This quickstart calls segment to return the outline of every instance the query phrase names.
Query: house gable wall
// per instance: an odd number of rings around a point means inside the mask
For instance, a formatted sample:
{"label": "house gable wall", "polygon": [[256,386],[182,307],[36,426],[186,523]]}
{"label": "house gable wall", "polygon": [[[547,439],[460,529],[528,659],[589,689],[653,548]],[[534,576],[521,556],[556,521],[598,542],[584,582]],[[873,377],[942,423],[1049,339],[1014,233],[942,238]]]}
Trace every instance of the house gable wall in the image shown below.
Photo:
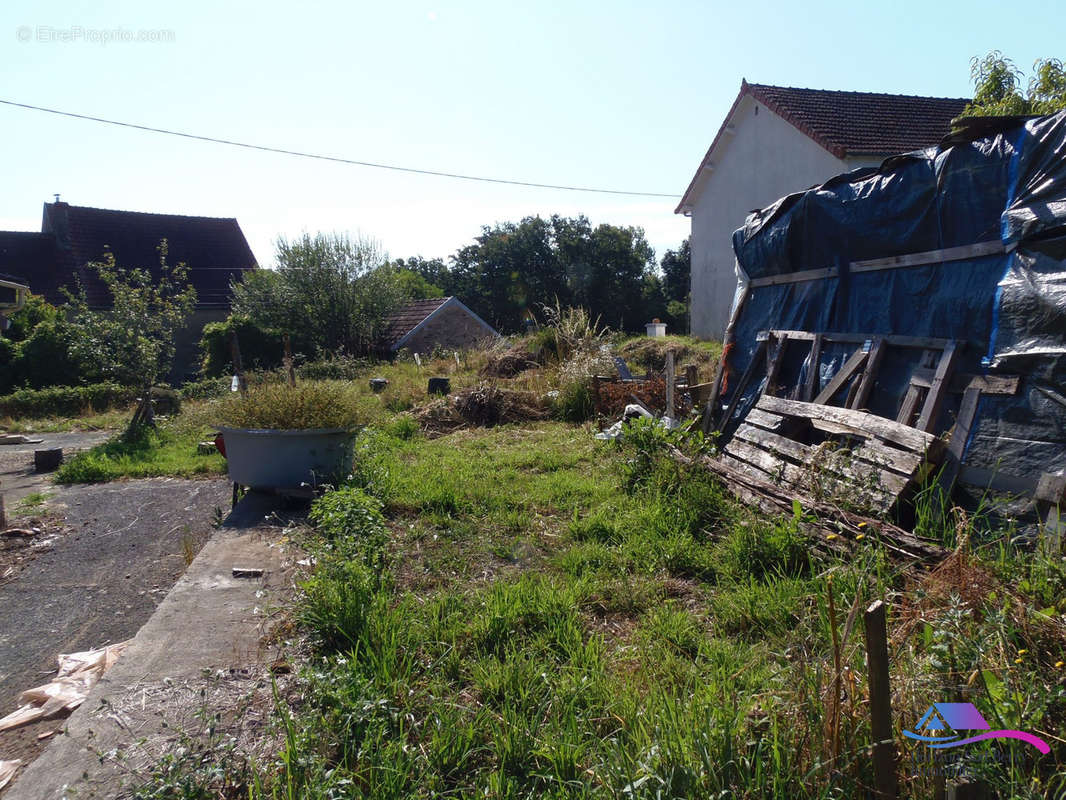
{"label": "house gable wall", "polygon": [[751,210],[762,208],[790,193],[808,188],[850,168],[852,164],[836,157],[788,122],[749,96],[744,96],[727,122],[733,125],[733,133],[724,137],[710,157],[714,169],[704,172],[694,189],[691,226],[692,273],[691,284],[691,331],[699,338],[721,338],[727,322],[736,287],[732,234],[740,227]]}
{"label": "house gable wall", "polygon": [[460,305],[453,303],[442,308],[437,312],[409,338],[400,346],[412,352],[423,354],[430,353],[438,346],[451,350],[468,350],[476,347],[487,339],[495,337],[479,321],[472,316]]}

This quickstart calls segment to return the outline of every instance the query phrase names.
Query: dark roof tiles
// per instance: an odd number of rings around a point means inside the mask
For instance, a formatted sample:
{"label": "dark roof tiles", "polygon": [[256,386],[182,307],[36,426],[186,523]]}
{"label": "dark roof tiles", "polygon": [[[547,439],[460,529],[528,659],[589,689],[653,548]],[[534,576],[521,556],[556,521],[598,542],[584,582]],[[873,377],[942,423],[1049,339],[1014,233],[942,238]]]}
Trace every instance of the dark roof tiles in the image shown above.
{"label": "dark roof tiles", "polygon": [[[185,263],[190,281],[196,289],[198,307],[228,307],[230,300],[230,283],[246,270],[256,268],[256,262],[236,219],[189,216],[123,211],[74,206],[58,203],[45,205],[59,240],[66,239],[70,244],[68,267],[82,275],[91,303],[107,302],[106,291],[99,281],[82,269],[86,263],[100,260],[108,250],[112,252],[119,266],[126,268],[147,268],[157,274],[160,257],[158,249],[161,240],[166,239],[168,247],[167,264]],[[66,232],[60,232],[65,222],[58,218],[65,214]]]}
{"label": "dark roof tiles", "polygon": [[690,210],[690,199],[703,169],[730,126],[731,119],[745,97],[751,97],[791,124],[835,156],[842,159],[849,155],[884,157],[936,145],[951,133],[953,119],[959,116],[970,101],[965,98],[942,98],[876,93],[811,89],[750,84],[743,80],[740,91],[674,213],[682,213]]}
{"label": "dark roof tiles", "polygon": [[952,120],[960,115],[970,101],[966,98],[945,98],[772,86],[759,84],[744,84],[750,94],[839,157],[850,155],[890,155],[933,146],[950,133]]}
{"label": "dark roof tiles", "polygon": [[446,303],[451,297],[427,299],[413,300],[389,316],[382,342],[391,348],[434,312]]}

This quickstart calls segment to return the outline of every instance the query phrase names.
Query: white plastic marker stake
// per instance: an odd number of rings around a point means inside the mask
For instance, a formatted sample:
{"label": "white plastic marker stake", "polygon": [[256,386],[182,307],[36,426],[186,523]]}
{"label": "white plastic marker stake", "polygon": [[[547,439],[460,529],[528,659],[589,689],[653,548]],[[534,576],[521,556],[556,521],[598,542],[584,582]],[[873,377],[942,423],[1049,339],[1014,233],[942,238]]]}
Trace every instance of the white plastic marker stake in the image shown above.
{"label": "white plastic marker stake", "polygon": [[419,353],[415,352],[414,355],[414,359],[416,363],[420,368],[422,365],[421,359]]}
{"label": "white plastic marker stake", "polygon": [[232,376],[231,384],[230,388],[231,392],[237,392],[239,389],[239,379],[237,375]]}
{"label": "white plastic marker stake", "polygon": [[457,368],[461,367],[459,354],[458,351],[453,351],[455,362],[457,366]]}

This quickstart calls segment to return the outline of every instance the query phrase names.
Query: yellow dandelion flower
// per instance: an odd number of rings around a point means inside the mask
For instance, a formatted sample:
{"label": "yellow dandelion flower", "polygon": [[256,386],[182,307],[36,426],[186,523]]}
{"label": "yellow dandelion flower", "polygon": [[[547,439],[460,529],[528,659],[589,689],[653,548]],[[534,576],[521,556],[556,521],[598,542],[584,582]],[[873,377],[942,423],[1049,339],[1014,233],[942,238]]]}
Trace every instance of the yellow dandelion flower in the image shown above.
{"label": "yellow dandelion flower", "polygon": [[859,523],[858,523],[857,527],[861,528],[866,526],[868,524],[865,522],[861,522]]}
{"label": "yellow dandelion flower", "polygon": [[1066,662],[1065,662],[1061,660],[1056,662],[1054,666],[1057,668],[1061,668],[1064,666],[1066,666]]}
{"label": "yellow dandelion flower", "polygon": [[1014,662],[1016,664],[1021,664],[1023,663],[1023,659],[1021,658],[1016,658]]}
{"label": "yellow dandelion flower", "polygon": [[833,534],[831,533],[826,536],[827,541],[828,540],[833,540],[837,538],[837,534]]}
{"label": "yellow dandelion flower", "polygon": [[859,534],[856,536],[856,540],[859,541],[863,540],[865,538],[865,534]]}
{"label": "yellow dandelion flower", "polygon": [[1018,650],[1018,656],[1022,656],[1028,653],[1028,650],[1023,648]]}

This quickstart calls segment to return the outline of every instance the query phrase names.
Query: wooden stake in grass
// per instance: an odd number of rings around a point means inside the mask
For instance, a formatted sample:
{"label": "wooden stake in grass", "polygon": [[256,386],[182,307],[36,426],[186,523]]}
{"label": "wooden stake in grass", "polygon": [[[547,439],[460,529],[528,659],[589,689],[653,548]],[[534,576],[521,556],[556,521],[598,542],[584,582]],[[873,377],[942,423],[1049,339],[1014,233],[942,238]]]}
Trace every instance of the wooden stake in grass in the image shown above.
{"label": "wooden stake in grass", "polygon": [[897,786],[895,766],[896,750],[892,728],[885,604],[879,599],[869,606],[864,615],[870,701],[871,729],[873,744],[873,762],[875,777],[875,797],[879,800],[889,800],[897,797]]}
{"label": "wooden stake in grass", "polygon": [[833,649],[834,669],[834,675],[832,687],[832,702],[830,710],[830,733],[832,760],[835,769],[840,750],[839,726],[841,685],[841,649],[836,614],[832,577],[830,576],[827,583],[828,606]]}

